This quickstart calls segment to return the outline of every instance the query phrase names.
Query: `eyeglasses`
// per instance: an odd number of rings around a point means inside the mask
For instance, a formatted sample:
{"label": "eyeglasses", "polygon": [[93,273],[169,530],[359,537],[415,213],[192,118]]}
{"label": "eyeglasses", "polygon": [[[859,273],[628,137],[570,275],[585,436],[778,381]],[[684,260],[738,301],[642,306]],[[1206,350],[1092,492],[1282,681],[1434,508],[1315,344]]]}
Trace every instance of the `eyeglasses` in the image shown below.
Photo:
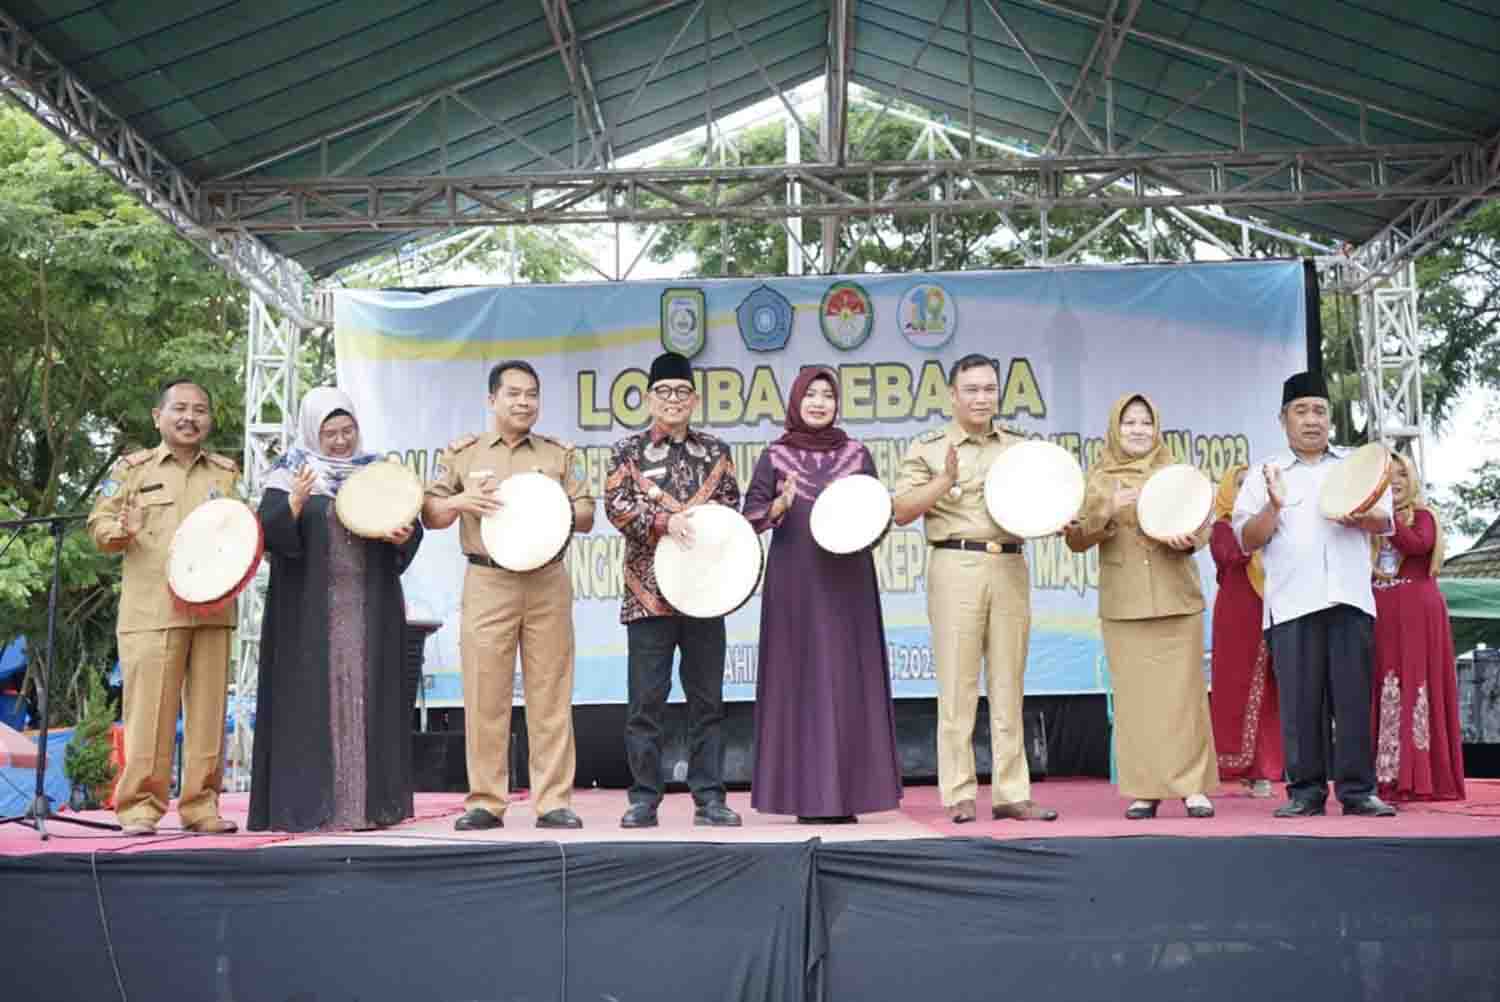
{"label": "eyeglasses", "polygon": [[676,401],[681,402],[690,399],[695,393],[695,387],[658,385],[651,388],[651,393],[661,401]]}

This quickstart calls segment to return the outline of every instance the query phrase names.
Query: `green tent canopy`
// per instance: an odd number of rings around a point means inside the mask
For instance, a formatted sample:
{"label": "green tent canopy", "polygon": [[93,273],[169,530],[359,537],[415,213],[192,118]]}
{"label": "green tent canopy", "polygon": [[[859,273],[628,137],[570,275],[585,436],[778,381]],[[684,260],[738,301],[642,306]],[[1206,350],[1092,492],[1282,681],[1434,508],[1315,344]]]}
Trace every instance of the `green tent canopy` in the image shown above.
{"label": "green tent canopy", "polygon": [[1462,653],[1472,650],[1482,643],[1490,647],[1500,648],[1500,578],[1463,578],[1440,577],[1437,582],[1448,604],[1456,651]]}

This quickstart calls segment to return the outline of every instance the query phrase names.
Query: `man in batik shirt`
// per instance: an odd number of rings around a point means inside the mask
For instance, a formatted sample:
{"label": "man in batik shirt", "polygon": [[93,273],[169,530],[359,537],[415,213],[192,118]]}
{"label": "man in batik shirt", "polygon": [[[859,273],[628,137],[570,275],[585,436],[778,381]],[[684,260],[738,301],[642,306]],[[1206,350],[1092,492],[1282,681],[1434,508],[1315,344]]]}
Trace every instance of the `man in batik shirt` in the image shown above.
{"label": "man in batik shirt", "polygon": [[614,445],[606,488],[605,508],[610,521],[625,537],[624,595],[620,619],[627,627],[629,709],[624,740],[633,780],[622,828],[655,827],[665,784],[661,766],[664,712],[671,685],[674,652],[681,651],[680,678],[689,710],[690,742],[687,782],[696,805],[695,825],[738,826],[742,819],[726,805],[723,777],[723,675],[726,651],[725,618],[692,618],[673,608],[661,594],[653,568],[657,543],[668,534],[689,548],[693,540],[693,507],[709,502],[739,509],[740,491],[727,444],[689,426],[697,398],[690,361],[678,354],[664,352],[651,365],[647,395],[653,421],[648,429]]}

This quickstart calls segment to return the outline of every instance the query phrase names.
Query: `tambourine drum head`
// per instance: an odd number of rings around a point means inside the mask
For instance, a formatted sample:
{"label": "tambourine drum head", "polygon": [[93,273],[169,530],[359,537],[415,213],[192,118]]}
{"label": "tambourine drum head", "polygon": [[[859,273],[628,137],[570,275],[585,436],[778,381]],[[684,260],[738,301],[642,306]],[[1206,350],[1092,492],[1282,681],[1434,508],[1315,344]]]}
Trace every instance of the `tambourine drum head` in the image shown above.
{"label": "tambourine drum head", "polygon": [[809,517],[810,531],[818,545],[832,554],[850,554],[874,545],[890,526],[893,510],[891,495],[877,478],[868,475],[856,474],[841,478],[825,487],[814,503]]}
{"label": "tambourine drum head", "polygon": [[1035,538],[1055,533],[1076,516],[1084,497],[1085,483],[1081,468],[1070,452],[1060,446],[1039,440],[1031,440],[1016,444],[1002,452],[991,466],[984,484],[985,503],[991,518],[1006,531],[1023,538]]}
{"label": "tambourine drum head", "polygon": [[1211,512],[1215,492],[1211,481],[1195,467],[1187,464],[1174,464],[1155,471],[1143,485],[1136,507],[1140,528],[1147,536],[1163,541],[1171,537],[1190,535],[1198,531]]}
{"label": "tambourine drum head", "polygon": [[183,520],[174,534],[168,553],[168,588],[178,601],[189,606],[208,606],[234,596],[247,584],[259,563],[264,548],[260,523],[254,511],[241,501],[229,498],[220,498],[205,502],[192,510]]}
{"label": "tambourine drum head", "polygon": [[1371,443],[1361,447],[1339,462],[1324,481],[1319,498],[1319,511],[1325,518],[1335,519],[1364,514],[1378,501],[1389,483],[1389,451],[1380,443]]}
{"label": "tambourine drum head", "polygon": [[669,536],[659,540],[654,557],[655,576],[662,594],[675,609],[689,617],[710,618],[727,615],[745,604],[753,594],[761,575],[763,554],[757,534],[746,519],[732,509],[713,503],[692,508],[692,523],[695,539],[692,547],[684,547]]}
{"label": "tambourine drum head", "polygon": [[350,476],[339,491],[335,503],[335,512],[341,524],[353,534],[364,538],[379,539],[414,522],[422,510],[424,487],[417,475],[401,464],[388,461],[372,462]]}
{"label": "tambourine drum head", "polygon": [[508,477],[499,485],[495,497],[503,504],[499,511],[481,520],[482,541],[491,559],[502,568],[516,572],[525,572],[544,566],[560,555],[569,542],[574,526],[573,507],[563,487],[555,480],[539,472],[525,472]]}

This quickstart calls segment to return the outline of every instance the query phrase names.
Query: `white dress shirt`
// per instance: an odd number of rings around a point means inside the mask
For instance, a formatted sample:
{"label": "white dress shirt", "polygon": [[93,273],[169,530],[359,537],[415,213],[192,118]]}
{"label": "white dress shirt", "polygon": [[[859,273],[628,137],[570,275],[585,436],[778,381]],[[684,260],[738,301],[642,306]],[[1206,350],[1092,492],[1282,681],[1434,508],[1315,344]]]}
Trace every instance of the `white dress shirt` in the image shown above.
{"label": "white dress shirt", "polygon": [[[1269,461],[1281,468],[1285,495],[1276,530],[1262,550],[1265,574],[1263,628],[1282,623],[1344,603],[1375,616],[1370,534],[1323,517],[1319,511],[1319,495],[1324,482],[1346,454],[1333,447],[1316,463],[1303,462],[1290,450],[1274,456]],[[1232,520],[1234,532],[1244,550],[1244,527],[1267,503],[1268,495],[1263,465],[1251,468],[1236,499]],[[1391,492],[1388,487],[1370,513],[1388,515],[1393,509]],[[1393,531],[1389,523],[1383,536]]]}

